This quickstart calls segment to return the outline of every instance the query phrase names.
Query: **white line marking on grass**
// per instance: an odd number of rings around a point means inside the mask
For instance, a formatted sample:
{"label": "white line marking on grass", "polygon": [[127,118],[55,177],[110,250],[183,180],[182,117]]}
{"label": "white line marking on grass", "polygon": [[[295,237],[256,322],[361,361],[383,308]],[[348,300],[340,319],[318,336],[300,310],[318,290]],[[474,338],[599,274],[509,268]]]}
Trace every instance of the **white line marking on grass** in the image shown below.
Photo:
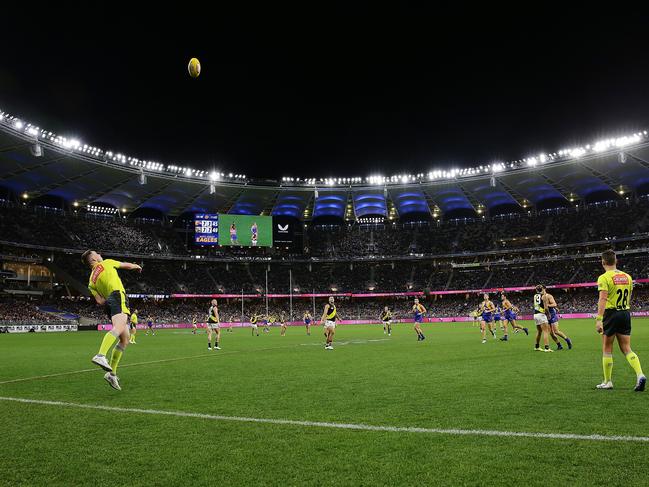
{"label": "white line marking on grass", "polygon": [[[121,365],[120,368],[132,367],[145,365],[156,364],[200,358],[240,353],[249,352],[257,352],[277,350],[292,348],[296,348],[300,345],[286,345],[286,346],[247,350],[243,351],[239,350],[232,350],[213,352],[204,354],[189,356],[166,359],[155,360]],[[98,367],[37,376],[5,380],[7,381],[0,381],[0,385],[14,383],[51,378],[56,377],[85,373],[103,371]],[[364,341],[342,342],[338,345],[346,345],[350,343],[360,344],[372,341],[382,341],[380,340],[368,340]],[[323,346],[319,343],[299,344],[304,345]]]}
{"label": "white line marking on grass", "polygon": [[364,424],[323,422],[234,416],[214,415],[190,412],[118,407],[44,400],[40,400],[0,396],[0,401],[61,407],[124,413],[130,413],[203,419],[208,420],[267,424],[366,431],[405,433],[413,433],[466,436],[508,437],[515,438],[519,437],[541,439],[590,441],[603,442],[634,442],[649,443],[649,437],[641,436],[607,435],[594,434],[590,435],[567,433],[522,432],[472,429],[408,427],[372,425]]}
{"label": "white line marking on grass", "polygon": [[[224,351],[226,352],[204,354],[198,355],[148,361],[121,365],[120,368],[132,367],[137,366],[170,362],[177,361],[188,360],[198,358],[223,355],[228,354],[240,353],[240,351]],[[91,372],[104,372],[98,366],[93,368],[83,369],[79,370],[45,375],[14,379],[4,381],[0,382],[0,385],[19,382],[56,377],[77,374]]]}

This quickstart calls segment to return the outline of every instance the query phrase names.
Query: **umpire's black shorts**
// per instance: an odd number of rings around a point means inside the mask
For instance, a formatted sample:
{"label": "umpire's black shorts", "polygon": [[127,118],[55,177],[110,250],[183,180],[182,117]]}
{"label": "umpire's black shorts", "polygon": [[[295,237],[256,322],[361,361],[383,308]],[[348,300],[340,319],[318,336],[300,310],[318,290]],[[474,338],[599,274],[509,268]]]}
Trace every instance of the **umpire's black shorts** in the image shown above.
{"label": "umpire's black shorts", "polygon": [[616,334],[624,335],[628,336],[631,335],[631,316],[629,310],[624,310],[606,309],[603,318],[603,332],[606,336],[610,337]]}
{"label": "umpire's black shorts", "polygon": [[118,314],[123,313],[130,315],[129,304],[128,298],[124,292],[118,291],[113,291],[106,299],[105,307],[108,317],[112,319],[113,316]]}

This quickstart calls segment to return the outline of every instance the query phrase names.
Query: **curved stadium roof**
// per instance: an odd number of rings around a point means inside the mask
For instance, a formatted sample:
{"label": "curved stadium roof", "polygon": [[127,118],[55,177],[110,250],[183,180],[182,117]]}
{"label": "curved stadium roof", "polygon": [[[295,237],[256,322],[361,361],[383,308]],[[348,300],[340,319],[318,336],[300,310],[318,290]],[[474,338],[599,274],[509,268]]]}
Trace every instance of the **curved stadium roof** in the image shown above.
{"label": "curved stadium roof", "polygon": [[237,214],[261,214],[309,220],[325,217],[350,220],[373,217],[394,219],[403,218],[469,216],[487,212],[491,214],[506,213],[534,206],[539,208],[566,205],[575,200],[595,201],[634,191],[649,193],[649,139],[646,132],[540,156],[468,169],[432,172],[427,174],[360,178],[256,180],[240,175],[228,175],[141,160],[109,152],[57,136],[0,111],[0,186],[15,194],[26,194],[30,199],[45,196],[58,197],[71,204],[115,207],[130,212],[148,209],[173,217],[190,212],[215,212]]}

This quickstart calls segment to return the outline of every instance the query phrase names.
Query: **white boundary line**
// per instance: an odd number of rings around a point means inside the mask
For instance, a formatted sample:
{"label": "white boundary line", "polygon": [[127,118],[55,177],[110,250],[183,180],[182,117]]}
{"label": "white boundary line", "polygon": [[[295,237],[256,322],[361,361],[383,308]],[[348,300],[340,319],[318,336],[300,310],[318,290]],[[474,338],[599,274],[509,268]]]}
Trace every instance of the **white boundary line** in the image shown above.
{"label": "white boundary line", "polygon": [[234,416],[214,415],[190,412],[118,407],[55,401],[8,397],[0,397],[0,401],[81,409],[123,413],[131,413],[201,419],[207,420],[266,424],[365,431],[401,433],[409,433],[432,434],[460,436],[474,436],[524,438],[605,442],[632,442],[649,443],[649,437],[644,436],[602,435],[598,434],[586,435],[582,434],[564,433],[523,432],[471,429],[455,429],[412,427],[384,426],[363,424],[323,422]]}
{"label": "white boundary line", "polygon": [[[119,368],[123,368],[162,363],[195,359],[200,358],[233,354],[238,353],[257,352],[277,350],[291,348],[297,348],[304,345],[323,346],[319,343],[300,344],[258,349],[243,350],[229,350],[209,353],[191,356],[180,357],[141,362],[121,365]],[[84,373],[102,371],[99,367],[84,369],[38,376],[34,376],[0,381],[0,385],[64,376]],[[378,339],[376,340],[361,340],[337,343],[338,345],[359,344],[365,344],[371,342],[380,342],[389,339]]]}

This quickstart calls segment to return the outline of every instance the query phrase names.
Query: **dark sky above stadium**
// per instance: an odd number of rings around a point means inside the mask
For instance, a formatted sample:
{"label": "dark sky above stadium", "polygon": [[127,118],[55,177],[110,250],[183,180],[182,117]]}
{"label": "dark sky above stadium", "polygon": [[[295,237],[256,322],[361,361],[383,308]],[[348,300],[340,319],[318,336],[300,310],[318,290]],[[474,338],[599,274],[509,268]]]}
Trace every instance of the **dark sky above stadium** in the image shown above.
{"label": "dark sky above stadium", "polygon": [[[379,173],[418,172],[520,158],[649,127],[649,59],[645,32],[649,19],[636,12],[617,15],[607,11],[593,18],[590,12],[482,10],[462,6],[455,10],[412,7],[405,4],[388,8],[322,6],[318,8],[238,12],[196,9],[186,12],[170,12],[164,21],[149,13],[104,9],[94,12],[70,8],[12,16],[17,21],[3,24],[3,45],[0,54],[0,108],[61,134],[75,136],[86,143],[146,159],[263,177],[300,176],[363,176]],[[185,66],[193,55],[201,60],[203,72],[198,79],[190,79]]]}

